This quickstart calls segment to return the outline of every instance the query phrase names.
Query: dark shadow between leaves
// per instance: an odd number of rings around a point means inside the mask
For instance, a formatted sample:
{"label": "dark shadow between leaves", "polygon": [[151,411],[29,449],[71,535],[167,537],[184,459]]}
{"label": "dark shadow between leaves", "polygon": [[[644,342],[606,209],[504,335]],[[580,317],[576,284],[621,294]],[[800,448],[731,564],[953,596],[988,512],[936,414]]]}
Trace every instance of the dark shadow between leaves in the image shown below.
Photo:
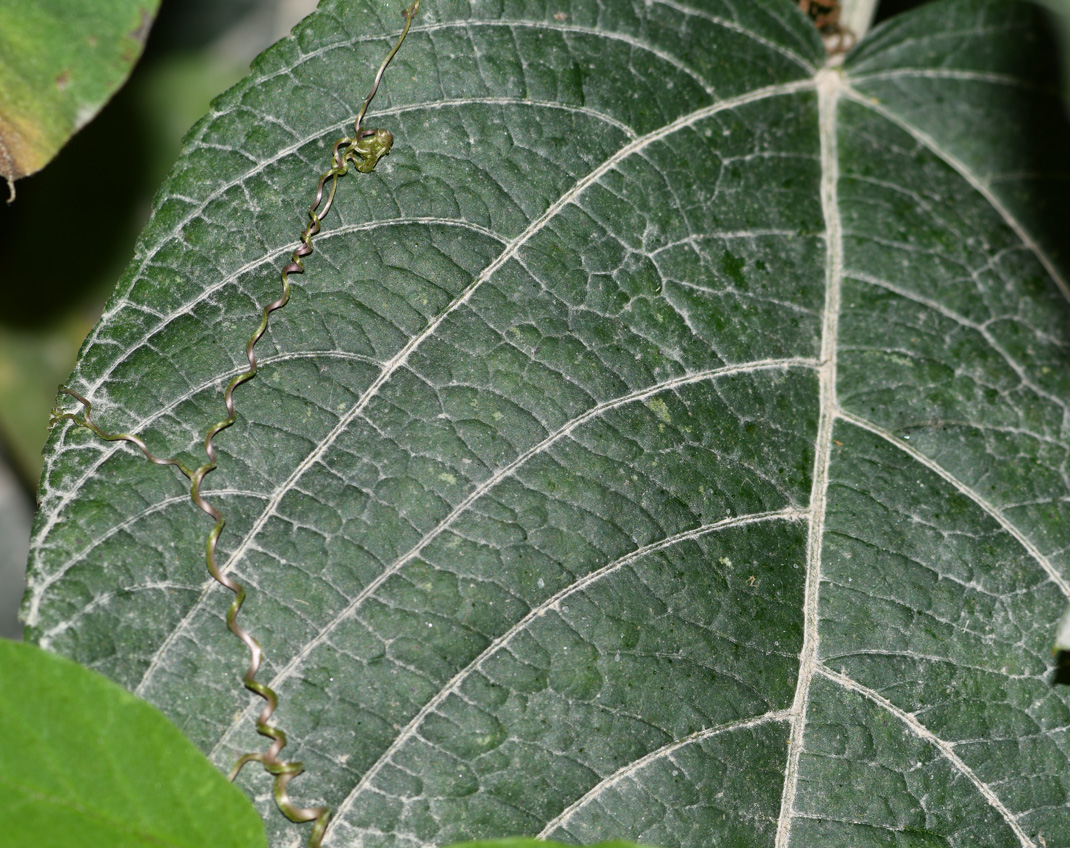
{"label": "dark shadow between leaves", "polygon": [[1070,651],[1061,650],[1056,653],[1055,660],[1055,668],[1052,675],[1051,684],[1053,687],[1058,686],[1070,686]]}
{"label": "dark shadow between leaves", "polygon": [[1070,223],[1070,173],[1066,164],[1070,155],[1070,104],[1062,96],[1062,72],[1056,23],[1051,15],[1036,7],[1025,7],[1035,18],[1035,39],[1023,39],[1019,60],[1023,72],[1038,85],[1036,94],[1029,98],[1021,116],[1024,160],[1020,173],[1033,178],[1024,184],[1030,196],[1016,199],[1019,207],[1029,211],[1020,220],[1065,279],[1070,275],[1070,259],[1066,237]]}

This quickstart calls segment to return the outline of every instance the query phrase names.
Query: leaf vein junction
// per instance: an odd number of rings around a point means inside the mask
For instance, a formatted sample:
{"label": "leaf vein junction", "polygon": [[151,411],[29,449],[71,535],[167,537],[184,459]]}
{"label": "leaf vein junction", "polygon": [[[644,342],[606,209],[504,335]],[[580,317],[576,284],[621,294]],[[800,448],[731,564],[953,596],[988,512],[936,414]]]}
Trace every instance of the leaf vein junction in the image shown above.
{"label": "leaf vein junction", "polygon": [[[644,556],[704,535],[726,529],[772,520],[798,521],[806,517],[805,513],[792,508],[779,511],[734,517],[683,532],[644,546],[586,575],[536,606],[491,643],[470,663],[445,684],[403,728],[339,806],[335,820],[340,821],[362,792],[369,789],[375,777],[408,740],[417,734],[419,726],[473,673],[488,659],[504,647],[533,621],[558,607],[567,598]],[[727,730],[750,725],[775,717],[780,721],[781,712],[775,712],[758,719],[752,719],[720,727]],[[665,753],[695,739],[689,737],[658,750]],[[234,722],[217,747],[221,747],[232,731],[245,722],[243,717]],[[654,753],[630,765],[635,766],[654,758]],[[290,670],[288,666],[277,676],[278,681]],[[710,735],[712,731],[706,730],[699,733]]]}
{"label": "leaf vein junction", "polygon": [[955,753],[953,745],[936,736],[913,715],[904,711],[883,696],[845,675],[833,671],[822,665],[817,669],[818,673],[848,690],[861,695],[894,716],[917,736],[936,748],[951,765],[972,783],[989,805],[996,809],[1012,830],[1023,848],[1036,848],[1036,843],[1028,837],[1019,823],[1017,818],[1006,806],[989,785],[980,780],[976,773]]}
{"label": "leaf vein junction", "polygon": [[866,419],[841,409],[839,414],[842,419],[862,428],[887,441],[945,480],[959,492],[974,502],[1012,536],[1017,540],[1065,596],[1070,600],[1070,585],[1057,570],[1051,562],[1027,536],[1003,514],[1001,510],[938,463],[919,451],[912,445]]}
{"label": "leaf vein junction", "polygon": [[540,839],[548,839],[558,828],[563,827],[574,814],[609,788],[637,773],[652,762],[669,757],[678,750],[689,745],[721,734],[754,727],[773,722],[782,722],[791,720],[790,710],[782,710],[767,713],[758,717],[746,719],[700,730],[684,738],[668,744],[628,764],[599,782],[547,823],[535,838]]}

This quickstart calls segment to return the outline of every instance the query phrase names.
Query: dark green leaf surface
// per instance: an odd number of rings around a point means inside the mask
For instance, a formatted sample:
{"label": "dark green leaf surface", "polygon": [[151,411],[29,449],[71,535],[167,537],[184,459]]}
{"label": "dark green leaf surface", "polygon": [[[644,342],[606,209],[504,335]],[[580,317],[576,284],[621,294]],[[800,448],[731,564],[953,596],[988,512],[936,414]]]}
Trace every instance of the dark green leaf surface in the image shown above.
{"label": "dark green leaf surface", "polygon": [[[238,391],[239,423],[224,435],[210,496],[230,519],[222,541],[226,568],[251,588],[242,620],[265,644],[265,679],[282,695],[277,719],[308,769],[291,791],[337,809],[327,845],[400,848],[524,833],[586,843],[617,837],[670,846],[1070,846],[1070,693],[1053,683],[1052,636],[1070,592],[1070,318],[1066,282],[1065,132],[1049,52],[1036,37],[1032,7],[1002,0],[934,3],[873,33],[841,67],[829,66],[817,35],[790,2],[429,3],[389,73],[370,122],[395,132],[395,149],[371,176],[347,177],[292,299],[264,339],[261,376]],[[277,270],[295,245],[315,181],[400,23],[391,5],[330,3],[266,55],[194,130],[105,317],[84,348],[72,384],[93,398],[102,427],[140,432],[157,452],[198,456],[203,429],[222,416],[221,385],[237,371],[259,306],[277,297]],[[247,658],[222,624],[227,594],[206,580],[200,556],[209,524],[189,503],[180,480],[134,453],[64,425],[49,443],[26,607],[32,637],[99,669],[161,706],[222,768],[260,743],[252,729],[257,710],[237,683]],[[301,837],[270,808],[266,776],[244,776],[281,845]]]}
{"label": "dark green leaf surface", "polygon": [[115,684],[66,659],[24,643],[0,640],[0,817],[5,845],[41,848],[190,848],[254,848],[266,845],[263,824],[252,806],[163,715]]}
{"label": "dark green leaf surface", "polygon": [[[455,845],[449,848],[567,848],[561,843],[523,838],[505,839],[473,842]],[[588,848],[638,848],[635,844],[619,841],[599,843]]]}

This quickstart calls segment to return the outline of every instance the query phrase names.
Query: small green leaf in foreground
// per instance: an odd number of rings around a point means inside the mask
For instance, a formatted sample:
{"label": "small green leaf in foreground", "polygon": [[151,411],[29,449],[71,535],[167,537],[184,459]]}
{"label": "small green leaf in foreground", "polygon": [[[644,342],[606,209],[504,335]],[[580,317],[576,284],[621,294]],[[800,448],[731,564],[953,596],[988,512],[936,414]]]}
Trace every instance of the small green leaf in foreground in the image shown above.
{"label": "small green leaf in foreground", "polygon": [[160,712],[98,674],[26,643],[0,641],[0,821],[4,821],[5,844],[46,848],[138,848],[142,846],[245,848],[267,845],[263,825],[255,810],[236,787],[230,784]]}

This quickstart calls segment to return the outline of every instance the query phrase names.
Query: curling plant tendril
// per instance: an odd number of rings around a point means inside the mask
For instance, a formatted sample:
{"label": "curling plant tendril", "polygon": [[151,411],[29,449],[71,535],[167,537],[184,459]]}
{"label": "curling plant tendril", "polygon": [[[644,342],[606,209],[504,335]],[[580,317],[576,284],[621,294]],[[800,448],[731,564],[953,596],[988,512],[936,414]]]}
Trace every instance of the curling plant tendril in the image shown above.
{"label": "curling plant tendril", "polygon": [[249,368],[231,379],[223,394],[227,416],[208,428],[203,442],[208,461],[193,469],[178,459],[155,456],[142,439],[132,433],[107,433],[93,422],[91,401],[74,390],[61,385],[60,394],[70,396],[82,404],[81,412],[52,411],[50,427],[66,419],[93,432],[102,440],[128,442],[136,446],[155,465],[174,467],[189,480],[191,501],[215,522],[206,540],[205,553],[207,567],[212,577],[235,595],[226,613],[227,628],[248,647],[251,659],[243,678],[244,686],[266,702],[255,723],[258,732],[272,741],[265,751],[242,754],[229,775],[232,781],[247,763],[257,761],[274,777],[273,795],[280,811],[293,822],[315,821],[308,843],[309,848],[320,848],[332,812],[325,806],[302,808],[294,804],[287,792],[288,783],[304,770],[302,762],[282,760],[281,754],[288,741],[285,732],[270,722],[278,704],[278,696],[269,686],[255,679],[263,661],[263,651],[258,641],[236,621],[248,593],[242,584],[222,572],[217,563],[217,543],[225,525],[225,517],[201,495],[203,479],[218,466],[213,440],[236,421],[234,391],[259,373],[254,349],[268,328],[270,315],[287,304],[291,295],[290,275],[304,272],[303,258],[314,252],[312,243],[331,207],[339,178],[348,172],[351,164],[359,173],[370,173],[392,146],[393,134],[383,129],[363,129],[363,120],[386,69],[403,43],[421,2],[416,0],[402,12],[405,22],[400,36],[379,67],[369,91],[356,118],[352,135],[338,139],[333,146],[331,167],[318,180],[314,202],[308,210],[309,221],[288,264],[281,271],[281,296],[263,308],[259,324],[245,345]]}

